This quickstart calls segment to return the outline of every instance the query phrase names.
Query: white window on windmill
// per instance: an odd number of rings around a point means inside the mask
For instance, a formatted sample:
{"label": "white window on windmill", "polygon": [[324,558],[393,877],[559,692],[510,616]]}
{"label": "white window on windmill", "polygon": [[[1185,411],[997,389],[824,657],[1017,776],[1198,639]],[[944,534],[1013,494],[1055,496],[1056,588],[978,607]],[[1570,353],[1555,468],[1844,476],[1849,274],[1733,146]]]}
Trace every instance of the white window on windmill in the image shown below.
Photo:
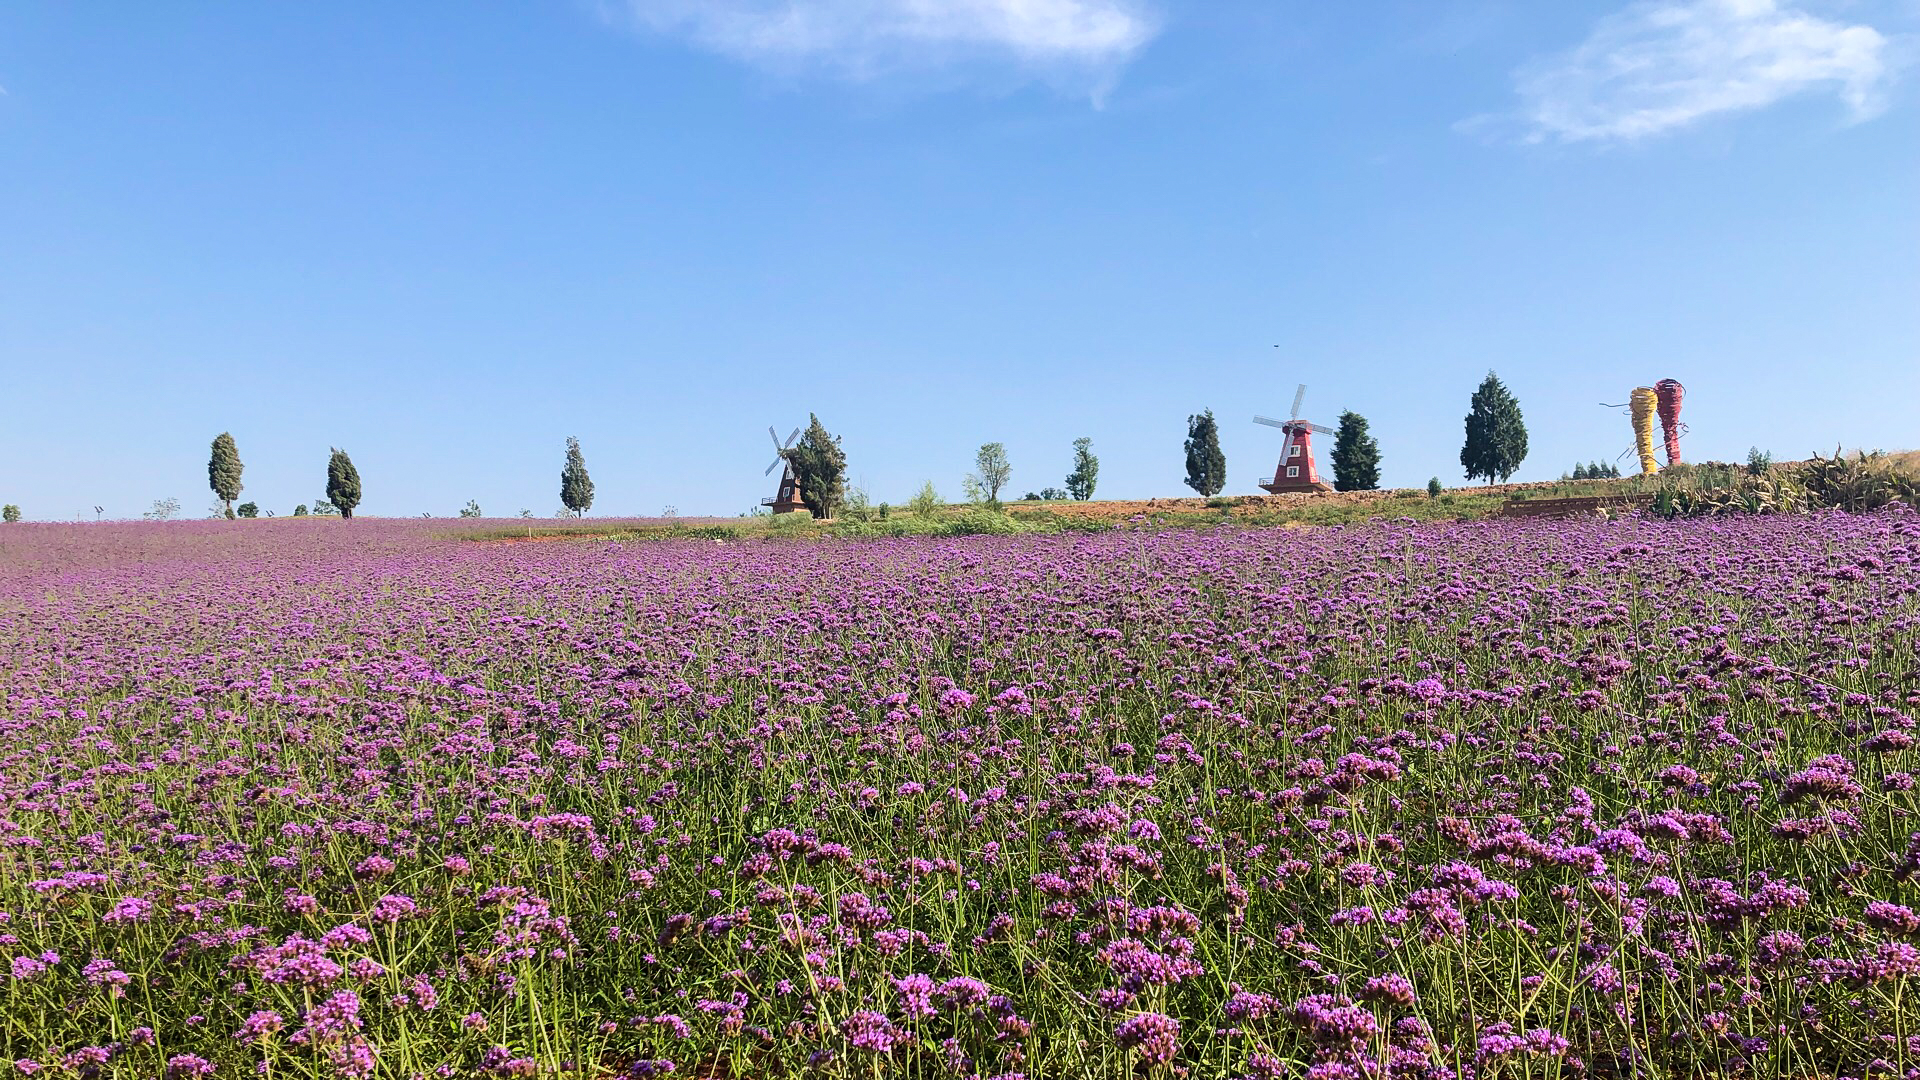
{"label": "white window on windmill", "polygon": [[1289,466],[1287,469],[1287,476],[1290,478],[1295,478],[1299,476],[1300,470],[1299,466]]}
{"label": "white window on windmill", "polygon": [[1289,458],[1295,458],[1301,455],[1301,447],[1297,444],[1289,446]]}

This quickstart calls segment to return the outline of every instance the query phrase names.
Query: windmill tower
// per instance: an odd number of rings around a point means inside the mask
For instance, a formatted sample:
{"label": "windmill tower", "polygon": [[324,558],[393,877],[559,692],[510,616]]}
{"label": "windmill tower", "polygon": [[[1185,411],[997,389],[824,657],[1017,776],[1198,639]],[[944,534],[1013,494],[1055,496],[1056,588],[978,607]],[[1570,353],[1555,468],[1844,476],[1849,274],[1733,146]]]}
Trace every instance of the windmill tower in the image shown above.
{"label": "windmill tower", "polygon": [[1255,423],[1278,428],[1288,435],[1273,479],[1258,486],[1273,494],[1311,492],[1328,492],[1333,489],[1319,478],[1311,446],[1311,435],[1315,432],[1332,435],[1333,429],[1300,420],[1300,411],[1306,388],[1305,384],[1299,384],[1289,420],[1281,421],[1261,416],[1254,417]]}
{"label": "windmill tower", "polygon": [[797,426],[784,443],[779,440],[776,429],[770,426],[768,432],[776,448],[776,459],[768,467],[763,475],[771,475],[776,468],[782,469],[782,475],[776,495],[762,500],[762,505],[770,508],[775,515],[806,510],[788,454],[802,432]]}

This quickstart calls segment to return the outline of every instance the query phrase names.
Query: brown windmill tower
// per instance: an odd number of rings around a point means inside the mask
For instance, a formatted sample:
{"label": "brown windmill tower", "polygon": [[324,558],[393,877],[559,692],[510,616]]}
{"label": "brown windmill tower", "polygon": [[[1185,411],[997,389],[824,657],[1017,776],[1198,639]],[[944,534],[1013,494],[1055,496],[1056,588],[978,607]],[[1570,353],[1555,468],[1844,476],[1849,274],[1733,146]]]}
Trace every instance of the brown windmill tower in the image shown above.
{"label": "brown windmill tower", "polygon": [[1333,489],[1319,478],[1311,446],[1312,433],[1334,434],[1333,429],[1301,420],[1299,415],[1306,388],[1305,384],[1299,384],[1289,420],[1281,421],[1261,416],[1254,417],[1254,423],[1279,428],[1288,435],[1273,479],[1258,485],[1272,494],[1315,492],[1328,492]]}
{"label": "brown windmill tower", "polygon": [[778,438],[776,429],[770,426],[768,430],[776,450],[776,458],[763,475],[771,475],[776,468],[782,469],[782,475],[776,495],[762,500],[762,505],[769,507],[774,515],[806,510],[788,454],[802,432],[797,426],[783,444]]}

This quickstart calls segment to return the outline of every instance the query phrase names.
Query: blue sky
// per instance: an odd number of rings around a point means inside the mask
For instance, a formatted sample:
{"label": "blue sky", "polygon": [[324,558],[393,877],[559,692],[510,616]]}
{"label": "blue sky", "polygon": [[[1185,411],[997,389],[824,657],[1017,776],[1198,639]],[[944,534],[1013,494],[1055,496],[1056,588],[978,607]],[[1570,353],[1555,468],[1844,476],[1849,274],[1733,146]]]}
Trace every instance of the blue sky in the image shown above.
{"label": "blue sky", "polygon": [[1916,0],[1353,0],[560,0],[514,4],[94,5],[18,0],[0,9],[0,497],[39,519],[134,515],[161,496],[203,513],[208,441],[230,429],[246,463],[246,496],[283,514],[320,494],[328,446],[349,448],[366,482],[365,514],[553,512],[566,435],[580,436],[598,489],[595,514],[737,514],[769,493],[767,425],[787,431],[814,411],[844,439],[852,477],[877,500],[903,501],[926,479],[954,498],[980,442],[1005,442],[1018,491],[1061,482],[1075,436],[1093,437],[1106,497],[1181,496],[1186,415],[1210,406],[1220,418],[1232,492],[1251,492],[1276,461],[1280,435],[1249,418],[1283,412],[1304,380],[1307,416],[1330,424],[1347,407],[1371,418],[1389,486],[1455,482],[1467,396],[1491,367],[1522,399],[1533,447],[1518,479],[1543,479],[1628,448],[1628,421],[1598,405],[1665,376],[1687,384],[1690,458],[1920,444],[1920,129],[1915,108]]}

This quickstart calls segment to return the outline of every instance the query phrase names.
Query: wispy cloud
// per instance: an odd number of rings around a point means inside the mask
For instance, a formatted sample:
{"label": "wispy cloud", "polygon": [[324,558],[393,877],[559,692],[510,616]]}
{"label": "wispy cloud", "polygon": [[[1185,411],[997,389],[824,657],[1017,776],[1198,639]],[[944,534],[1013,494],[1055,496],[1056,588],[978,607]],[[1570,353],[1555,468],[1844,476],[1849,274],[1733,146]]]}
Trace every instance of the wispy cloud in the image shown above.
{"label": "wispy cloud", "polygon": [[1529,141],[1632,141],[1671,132],[1715,115],[1758,109],[1804,93],[1837,94],[1855,119],[1871,118],[1882,106],[1882,93],[1892,77],[1887,38],[1870,26],[1835,22],[1775,0],[1649,0],[1602,19],[1585,42],[1568,52],[1536,61],[1516,73],[1516,88],[1523,102],[1519,117]]}
{"label": "wispy cloud", "polygon": [[1157,33],[1157,21],[1143,0],[616,0],[611,10],[645,31],[684,37],[713,51],[751,63],[785,70],[820,68],[853,78],[872,78],[891,72],[983,60],[1010,62],[1031,70],[1110,77]]}

